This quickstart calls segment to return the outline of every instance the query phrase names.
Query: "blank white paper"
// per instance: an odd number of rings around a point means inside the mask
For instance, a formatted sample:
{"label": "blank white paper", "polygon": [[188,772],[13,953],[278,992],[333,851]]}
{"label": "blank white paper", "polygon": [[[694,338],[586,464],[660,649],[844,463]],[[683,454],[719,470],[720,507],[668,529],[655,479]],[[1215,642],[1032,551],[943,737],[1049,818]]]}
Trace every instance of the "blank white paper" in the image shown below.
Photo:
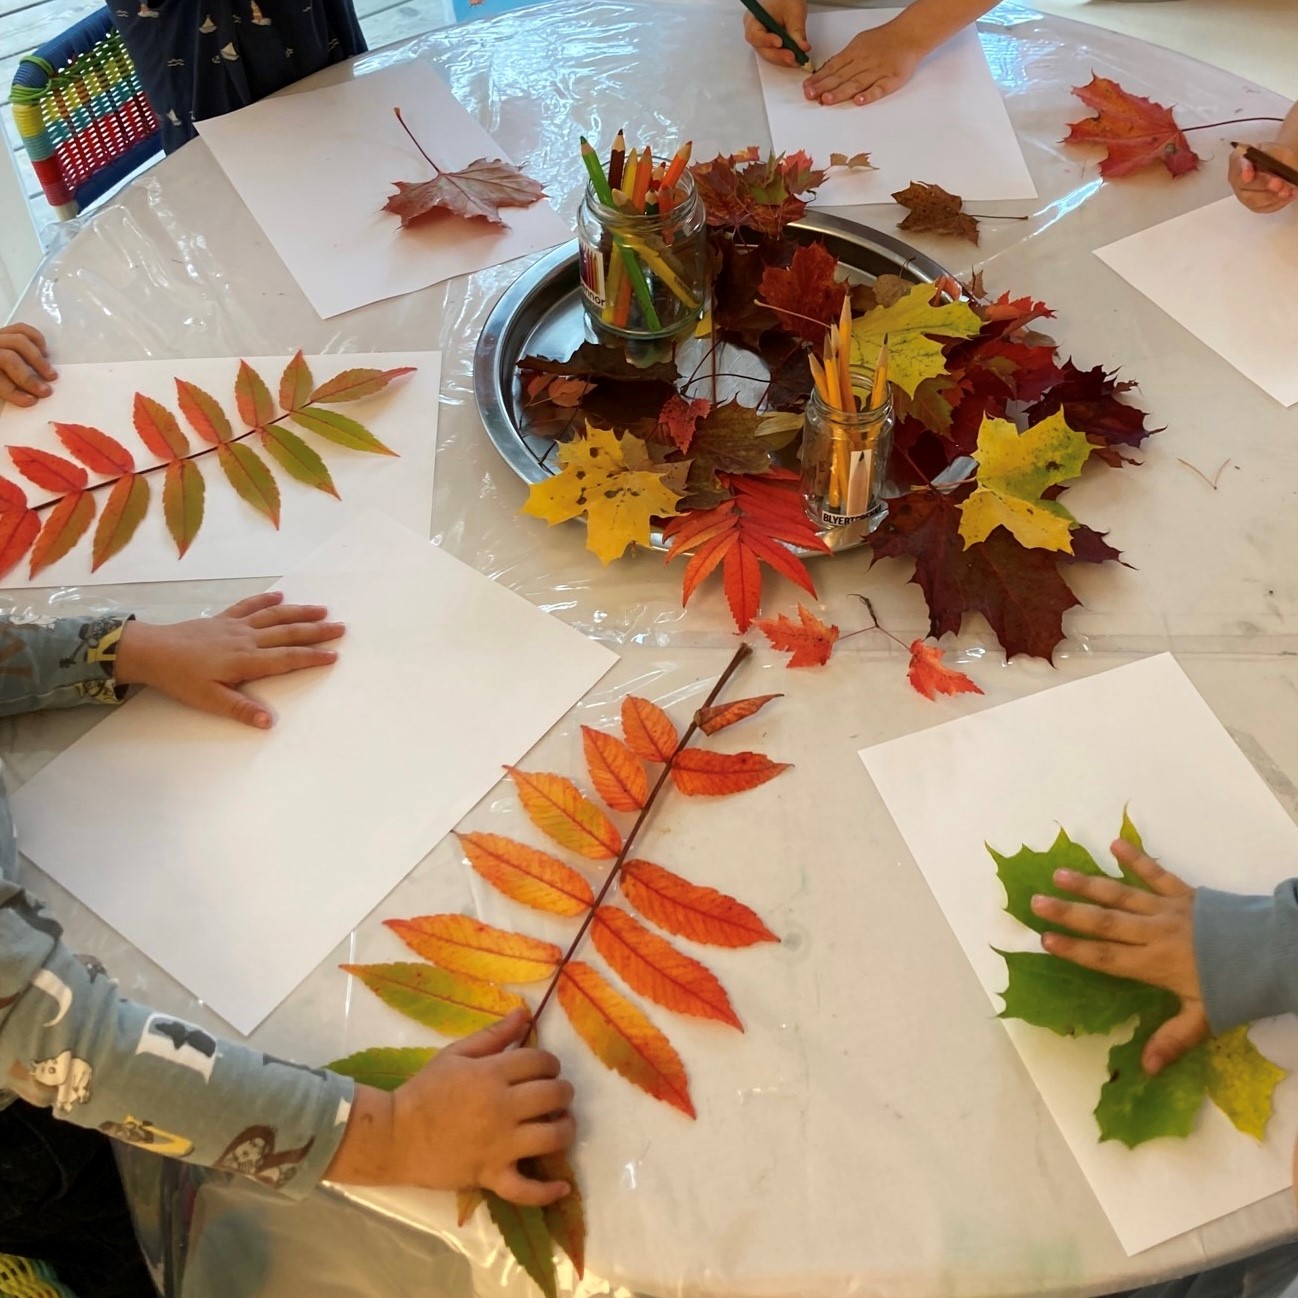
{"label": "blank white paper", "polygon": [[[183,558],[166,528],[162,502],[162,473],[150,474],[151,502],[137,532],[125,547],[94,572],[91,567],[93,526],[68,554],[30,579],[26,558],[0,580],[0,586],[8,589],[282,576],[351,519],[374,508],[425,538],[430,535],[441,360],[437,352],[320,355],[307,358],[317,384],[352,367],[415,367],[415,372],[395,381],[376,396],[330,408],[357,420],[396,453],[392,456],[360,452],[328,442],[285,422],[321,455],[339,492],[339,499],[293,479],[264,453],[281,492],[280,527],[238,496],[211,454],[199,461],[206,483],[204,522]],[[0,447],[27,445],[68,457],[53,428],[54,421],[93,425],[127,446],[141,471],[159,463],[135,433],[131,415],[136,391],[158,400],[176,416],[194,452],[205,446],[179,414],[174,379],[185,378],[218,399],[233,423],[237,424],[234,384],[240,361],[236,358],[137,361],[62,366],[51,396],[26,409],[0,404]],[[244,358],[263,377],[274,396],[289,356]],[[20,478],[6,449],[0,449],[0,474],[22,483],[33,506],[52,495]]]}
{"label": "blank white paper", "polygon": [[1097,255],[1132,286],[1284,407],[1298,404],[1298,208],[1269,215],[1253,214],[1232,197],[1190,212],[1097,250]]}
{"label": "blank white paper", "polygon": [[[1004,962],[993,949],[1040,950],[1038,936],[1004,913],[1004,894],[986,843],[1009,855],[1025,844],[1045,850],[1062,827],[1103,865],[1115,869],[1107,846],[1117,837],[1125,804],[1151,852],[1192,884],[1250,893],[1269,893],[1280,880],[1298,873],[1298,830],[1171,656],[1165,653],[861,751],[861,758],[997,1012],[1007,979]],[[1276,1109],[1262,1144],[1235,1129],[1216,1107],[1206,1102],[1196,1129],[1186,1140],[1158,1139],[1130,1151],[1117,1140],[1101,1143],[1093,1115],[1110,1045],[1131,1035],[1131,1025],[1108,1037],[1066,1038],[1018,1021],[1004,1024],[1127,1253],[1139,1252],[1291,1185],[1291,1153],[1298,1124],[1298,1088],[1291,1077],[1276,1090]],[[1286,1017],[1254,1029],[1259,1048],[1290,1070],[1298,1063],[1298,1024]]]}
{"label": "blank white paper", "polygon": [[21,851],[243,1034],[251,1032],[502,777],[501,764],[517,762],[617,660],[611,652],[383,516],[372,512],[355,520],[278,584],[290,601],[324,603],[347,627],[335,665],[262,682],[250,688],[278,718],[268,733],[190,710],[151,690],[143,691],[59,756],[16,793],[13,804]]}
{"label": "blank white paper", "polygon": [[[872,105],[839,104],[828,106],[806,100],[802,88],[807,69],[778,67],[757,58],[773,145],[777,152],[807,151],[822,168],[832,153],[868,152],[875,170],[834,171],[817,192],[816,205],[842,205],[891,202],[891,195],[914,180],[937,184],[967,200],[1032,199],[1038,194],[976,31],[970,26],[926,56],[904,87]],[[817,65],[840,50],[860,31],[884,24],[901,10],[840,9],[808,15],[808,34]]]}
{"label": "blank white paper", "polygon": [[396,215],[381,210],[399,180],[410,184],[433,179],[436,174],[403,130],[392,110],[399,107],[408,126],[441,170],[457,170],[479,157],[512,160],[458,102],[438,75],[425,63],[404,62],[330,87],[286,93],[194,125],[314,309],[323,319],[547,248],[571,238],[571,230],[544,199],[529,207],[501,209],[505,226],[450,215],[430,217],[405,230]]}

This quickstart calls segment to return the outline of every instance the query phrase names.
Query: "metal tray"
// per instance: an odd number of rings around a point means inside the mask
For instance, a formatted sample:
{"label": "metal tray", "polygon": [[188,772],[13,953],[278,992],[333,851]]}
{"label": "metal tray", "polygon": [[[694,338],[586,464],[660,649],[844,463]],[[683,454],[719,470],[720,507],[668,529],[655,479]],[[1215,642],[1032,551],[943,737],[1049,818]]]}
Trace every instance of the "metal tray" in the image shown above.
{"label": "metal tray", "polygon": [[[528,354],[564,359],[594,335],[589,333],[581,295],[576,239],[551,251],[530,266],[499,299],[486,321],[475,352],[474,377],[476,403],[489,438],[510,468],[527,484],[539,482],[557,472],[554,413],[527,408],[517,365]],[[869,282],[889,272],[916,283],[931,282],[947,272],[940,264],[896,238],[863,225],[827,215],[810,213],[788,228],[804,241],[822,240],[856,282]],[[721,399],[764,381],[759,359],[739,349],[728,349],[718,362],[722,371],[752,373],[751,380],[731,380]],[[866,538],[859,524],[821,534],[835,550],[853,548]],[[696,345],[701,353],[705,345],[699,340],[683,344],[677,358],[685,374],[690,368],[688,349]],[[538,430],[548,426],[551,436],[538,436]]]}

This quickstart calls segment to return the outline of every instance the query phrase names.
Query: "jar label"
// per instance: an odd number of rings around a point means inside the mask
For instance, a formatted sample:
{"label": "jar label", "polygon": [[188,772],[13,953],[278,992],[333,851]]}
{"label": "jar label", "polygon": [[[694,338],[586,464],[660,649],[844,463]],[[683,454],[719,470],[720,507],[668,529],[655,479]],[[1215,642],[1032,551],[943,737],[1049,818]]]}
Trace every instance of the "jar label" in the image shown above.
{"label": "jar label", "polygon": [[583,239],[579,247],[579,258],[580,278],[584,294],[595,307],[602,309],[606,303],[605,274],[603,256],[598,246],[586,243]]}

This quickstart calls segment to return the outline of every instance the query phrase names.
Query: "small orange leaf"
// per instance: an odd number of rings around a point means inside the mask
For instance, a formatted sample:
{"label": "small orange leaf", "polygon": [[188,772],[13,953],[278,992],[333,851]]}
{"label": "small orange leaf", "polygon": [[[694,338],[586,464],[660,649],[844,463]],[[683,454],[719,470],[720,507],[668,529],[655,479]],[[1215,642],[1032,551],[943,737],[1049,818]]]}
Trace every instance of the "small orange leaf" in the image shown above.
{"label": "small orange leaf", "polygon": [[133,458],[128,449],[115,439],[98,429],[85,425],[54,422],[53,426],[60,441],[71,454],[94,473],[104,476],[117,476],[132,473],[135,467]]}
{"label": "small orange leaf", "polygon": [[499,835],[482,833],[467,833],[456,835],[473,869],[507,897],[539,911],[562,916],[580,916],[593,905],[594,895],[586,879],[566,863],[540,850]]}
{"label": "small orange leaf", "polygon": [[175,460],[167,465],[164,481],[164,516],[169,532],[178,547],[178,557],[183,557],[196,535],[203,520],[205,504],[205,481],[197,464],[190,460]]}
{"label": "small orange leaf", "polygon": [[561,845],[587,858],[596,860],[616,858],[623,842],[619,831],[599,808],[582,794],[570,780],[554,774],[523,772],[514,767],[505,766],[517,788],[525,811],[536,826]]}
{"label": "small orange leaf", "polygon": [[953,695],[961,693],[983,693],[980,687],[965,674],[947,666],[942,661],[945,652],[937,647],[928,645],[921,639],[915,639],[910,646],[911,657],[908,672],[908,680],[916,691],[931,701],[935,700],[936,694]]}
{"label": "small orange leaf", "polygon": [[61,493],[80,491],[88,485],[89,479],[84,468],[65,458],[36,448],[24,446],[9,446],[9,452],[17,470],[36,485],[46,490]]}
{"label": "small orange leaf", "polygon": [[634,991],[667,1008],[679,1013],[726,1023],[743,1031],[743,1027],[723,987],[710,970],[693,958],[684,954],[619,907],[601,906],[596,910],[592,930],[592,939],[596,948],[612,968]]}
{"label": "small orange leaf", "polygon": [[31,553],[29,576],[34,577],[39,572],[67,554],[86,532],[95,515],[95,499],[89,492],[77,491],[64,496],[49,512]]}
{"label": "small orange leaf", "polygon": [[149,480],[140,474],[131,473],[118,479],[111,488],[96,528],[92,546],[92,571],[97,569],[107,560],[123,548],[131,539],[146,513],[150,499]]}
{"label": "small orange leaf", "polygon": [[384,371],[374,368],[360,368],[345,370],[327,381],[310,393],[308,403],[337,404],[361,399],[375,394],[382,390],[395,379],[415,371],[415,367],[402,367]]}
{"label": "small orange leaf", "polygon": [[344,971],[357,977],[386,1004],[411,1018],[448,1036],[463,1037],[495,1023],[515,1009],[526,1007],[521,996],[475,978],[449,972],[430,965],[411,963],[387,963],[367,965],[341,964]]}
{"label": "small orange leaf", "polygon": [[295,411],[308,404],[313,386],[313,377],[300,349],[286,367],[280,382],[279,397],[280,404],[285,411]]}
{"label": "small orange leaf", "polygon": [[715,705],[699,709],[695,719],[700,730],[705,734],[710,736],[731,725],[752,716],[769,702],[784,695],[780,694],[769,694],[739,700],[726,704]]}
{"label": "small orange leaf", "polygon": [[182,413],[198,435],[205,441],[213,445],[229,441],[233,436],[233,430],[229,420],[219,402],[209,394],[186,380],[175,379],[178,401]]}
{"label": "small orange leaf", "polygon": [[668,762],[677,749],[679,738],[675,725],[663,710],[648,700],[633,696],[623,698],[621,709],[621,720],[628,747],[643,760],[661,763]]}
{"label": "small orange leaf", "polygon": [[150,452],[161,460],[170,461],[183,457],[189,453],[188,442],[175,417],[165,406],[155,400],[137,392],[134,397],[133,418],[135,430]]}
{"label": "small orange leaf", "polygon": [[479,1187],[466,1188],[456,1192],[457,1226],[463,1227],[485,1199],[485,1191]]}
{"label": "small orange leaf", "polygon": [[28,502],[25,491],[17,484],[7,478],[0,476],[0,513],[27,510]]}
{"label": "small orange leaf", "polygon": [[519,983],[535,982],[549,977],[562,958],[563,951],[552,943],[497,928],[467,916],[455,914],[440,914],[404,920],[392,919],[382,921],[416,953],[444,969],[467,974],[492,982]]}
{"label": "small orange leaf", "polygon": [[263,460],[243,442],[224,442],[218,445],[217,458],[227,478],[239,496],[268,517],[277,529],[280,522],[280,493],[273,476]]}
{"label": "small orange leaf", "polygon": [[236,404],[240,418],[249,429],[263,427],[277,416],[275,406],[265,380],[245,361],[241,359],[235,385]]}
{"label": "small orange leaf", "polygon": [[582,725],[583,745],[587,765],[595,790],[608,806],[616,811],[633,812],[643,808],[648,798],[648,780],[644,767],[634,752],[618,738],[601,731]]}
{"label": "small orange leaf", "polygon": [[723,796],[757,787],[789,768],[789,764],[773,762],[763,754],[752,752],[724,753],[691,747],[682,750],[673,762],[671,770],[673,781],[680,792],[689,796]]}
{"label": "small orange leaf", "polygon": [[6,510],[0,513],[0,577],[6,575],[25,555],[41,531],[41,519],[34,510]]}
{"label": "small orange leaf", "polygon": [[586,1229],[583,1198],[572,1166],[566,1154],[558,1153],[528,1159],[528,1173],[543,1181],[565,1181],[571,1188],[568,1195],[543,1209],[543,1215],[552,1238],[570,1259],[579,1279],[584,1275],[584,1252]]}
{"label": "small orange leaf", "polygon": [[782,613],[778,618],[758,620],[754,623],[767,637],[774,648],[782,652],[791,652],[793,656],[786,665],[790,668],[823,665],[827,663],[839,634],[838,626],[827,626],[800,604],[798,608],[801,626]]}
{"label": "small orange leaf", "polygon": [[779,940],[754,912],[734,898],[713,889],[696,885],[658,865],[637,859],[625,863],[620,878],[622,894],[641,914],[665,930],[698,943],[733,948],[747,947],[758,943]]}
{"label": "small orange leaf", "polygon": [[683,1063],[666,1037],[635,1004],[620,994],[590,965],[574,960],[561,970],[556,995],[571,1024],[601,1062],[658,1100],[666,1102],[692,1118],[697,1117],[689,1094],[688,1079]]}

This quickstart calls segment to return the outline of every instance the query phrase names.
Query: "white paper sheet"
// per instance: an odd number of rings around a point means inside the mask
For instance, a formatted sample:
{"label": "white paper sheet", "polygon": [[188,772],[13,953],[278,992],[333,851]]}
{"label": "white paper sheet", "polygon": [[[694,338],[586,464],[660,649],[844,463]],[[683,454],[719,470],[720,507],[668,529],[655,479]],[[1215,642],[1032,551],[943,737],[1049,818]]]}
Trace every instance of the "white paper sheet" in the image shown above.
{"label": "white paper sheet", "polygon": [[[1047,849],[1061,825],[1100,862],[1114,868],[1107,846],[1117,836],[1125,803],[1151,851],[1190,882],[1240,892],[1267,893],[1281,879],[1298,873],[1298,830],[1170,655],[1160,655],[861,751],[862,759],[997,1012],[1006,980],[1004,961],[991,949],[1040,950],[1036,935],[1004,913],[1004,895],[985,843],[1011,855],[1023,844]],[[1136,1253],[1291,1185],[1291,1152],[1298,1125],[1298,1086],[1292,1077],[1276,1090],[1276,1110],[1261,1144],[1235,1130],[1215,1106],[1206,1103],[1196,1130],[1186,1140],[1158,1139],[1131,1151],[1116,1141],[1100,1143],[1093,1114],[1110,1045],[1131,1035],[1129,1026],[1109,1037],[1068,1039],[1013,1020],[1006,1028],[1126,1251]],[[1253,1032],[1260,1049],[1291,1070],[1298,1061],[1298,1025],[1288,1018],[1258,1025]]]}
{"label": "white paper sheet", "polygon": [[381,210],[397,180],[415,184],[436,175],[393,116],[398,106],[413,134],[442,170],[455,170],[478,158],[503,158],[526,167],[526,160],[512,160],[455,99],[441,78],[424,63],[404,62],[334,86],[284,94],[196,124],[200,134],[315,310],[326,318],[555,245],[572,237],[571,229],[544,200],[526,208],[503,208],[504,227],[480,219],[430,218],[403,230],[397,216]]}
{"label": "white paper sheet", "polygon": [[[200,461],[206,484],[204,522],[183,559],[167,530],[162,505],[162,473],[153,474],[149,509],[131,541],[97,571],[91,571],[93,525],[71,552],[30,579],[25,559],[0,580],[0,588],[18,588],[281,576],[353,518],[373,507],[426,538],[430,535],[441,360],[439,352],[316,355],[307,358],[317,384],[351,367],[417,368],[373,397],[330,408],[359,421],[398,455],[394,457],[355,451],[320,439],[287,421],[321,455],[338,490],[339,499],[290,478],[282,468],[268,459],[282,496],[279,529],[236,494],[212,455]],[[33,407],[0,406],[0,446],[31,445],[69,458],[53,429],[53,421],[94,425],[128,447],[139,469],[158,463],[134,431],[131,414],[136,391],[158,400],[178,418],[193,451],[203,445],[179,414],[174,379],[183,377],[219,400],[233,424],[237,422],[233,388],[240,358],[159,360],[61,366],[53,394]],[[289,356],[244,358],[264,378],[273,396]],[[33,506],[53,495],[25,481],[14,469],[7,451],[0,450],[0,473],[23,485]]]}
{"label": "white paper sheet", "polygon": [[1173,319],[1284,406],[1298,405],[1298,221],[1298,206],[1270,215],[1253,214],[1231,197],[1183,215],[1097,250],[1096,255]]}
{"label": "white paper sheet", "polygon": [[38,773],[12,799],[21,850],[238,1030],[249,1033],[502,777],[501,764],[516,762],[610,667],[617,656],[388,519],[372,512],[354,521],[278,584],[290,600],[325,603],[348,627],[335,665],[252,686],[279,718],[269,733],[191,711],[150,690],[132,699]]}
{"label": "white paper sheet", "polygon": [[[775,151],[805,150],[823,167],[832,152],[868,152],[876,170],[833,173],[817,193],[818,206],[891,202],[891,195],[914,180],[937,184],[967,200],[1032,199],[1038,194],[975,30],[968,27],[925,58],[907,85],[874,104],[859,107],[851,103],[828,106],[806,100],[802,90],[806,69],[778,67],[756,59]],[[859,31],[881,25],[901,11],[845,9],[809,14],[808,31],[815,61],[822,61],[844,47]]]}

